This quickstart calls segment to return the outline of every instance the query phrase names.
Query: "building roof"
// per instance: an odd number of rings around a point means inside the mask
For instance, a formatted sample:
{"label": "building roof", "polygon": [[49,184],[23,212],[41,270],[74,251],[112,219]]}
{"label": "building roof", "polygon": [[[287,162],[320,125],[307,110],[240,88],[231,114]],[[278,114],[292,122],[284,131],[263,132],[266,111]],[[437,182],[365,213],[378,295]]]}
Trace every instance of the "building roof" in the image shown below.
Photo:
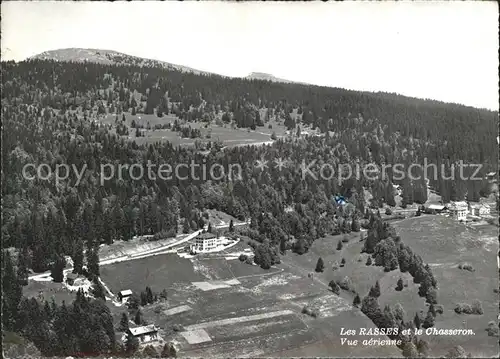
{"label": "building roof", "polygon": [[466,202],[464,201],[458,201],[456,202],[451,202],[448,208],[452,210],[462,210],[467,209],[468,206]]}
{"label": "building roof", "polygon": [[430,209],[438,210],[442,210],[446,207],[444,205],[436,204],[432,204],[427,207]]}
{"label": "building roof", "polygon": [[213,233],[207,232],[199,234],[196,238],[207,239],[209,239],[216,238],[216,237]]}
{"label": "building roof", "polygon": [[489,205],[482,203],[473,203],[475,204],[471,204],[471,208],[479,209],[482,208],[489,208]]}
{"label": "building roof", "polygon": [[158,330],[153,323],[152,325],[138,327],[134,328],[129,328],[130,333],[134,336],[142,335],[150,333],[157,332]]}
{"label": "building roof", "polygon": [[132,291],[128,289],[126,290],[121,291],[118,293],[122,296],[125,296],[132,295]]}

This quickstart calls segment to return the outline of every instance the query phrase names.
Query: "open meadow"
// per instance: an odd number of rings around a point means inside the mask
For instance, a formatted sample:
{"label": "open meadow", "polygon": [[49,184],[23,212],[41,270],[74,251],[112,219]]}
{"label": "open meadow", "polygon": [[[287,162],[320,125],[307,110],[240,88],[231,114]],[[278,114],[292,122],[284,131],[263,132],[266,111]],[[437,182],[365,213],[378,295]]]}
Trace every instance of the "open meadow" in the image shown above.
{"label": "open meadow", "polygon": [[[351,301],[333,294],[324,284],[310,279],[302,269],[280,264],[268,270],[238,261],[230,252],[242,252],[249,247],[241,242],[234,248],[226,250],[218,256],[199,256],[189,259],[183,259],[174,254],[160,255],[127,262],[110,264],[101,267],[101,279],[114,294],[123,289],[130,289],[137,293],[149,286],[156,292],[167,289],[168,299],[143,307],[141,311],[147,323],[153,323],[160,328],[160,334],[164,340],[175,340],[181,348],[179,356],[243,356],[248,357],[265,355],[346,356],[370,356],[376,355],[399,357],[400,353],[396,347],[351,347],[340,344],[340,331],[342,327],[375,327],[359,310],[351,307]],[[318,310],[319,316],[314,318],[302,313],[305,304]],[[126,307],[109,304],[117,322]]]}
{"label": "open meadow", "polygon": [[[409,245],[415,253],[421,256],[425,263],[430,265],[438,283],[438,303],[444,306],[444,312],[436,316],[435,329],[473,329],[475,336],[423,336],[429,343],[432,355],[437,356],[443,355],[454,346],[460,345],[474,356],[490,356],[498,353],[498,337],[488,336],[486,330],[489,321],[495,321],[498,314],[498,294],[493,291],[498,288],[498,271],[495,258],[498,250],[498,228],[491,226],[470,229],[450,218],[439,216],[426,215],[392,222],[403,242]],[[289,254],[281,259],[287,265],[305,268],[313,271],[320,255],[325,262],[325,272],[313,274],[319,280],[326,284],[333,279],[339,280],[347,276],[351,279],[353,286],[362,299],[367,294],[378,279],[381,289],[379,303],[382,308],[386,304],[394,305],[400,302],[406,313],[406,320],[411,320],[418,311],[428,312],[424,298],[418,296],[418,287],[408,273],[402,274],[399,270],[384,272],[383,267],[366,266],[368,254],[360,254],[363,245],[358,234],[347,234],[348,241],[340,251],[336,250],[337,244],[344,236],[331,236],[315,241],[308,253],[303,255]],[[475,300],[480,300],[484,311],[483,315],[456,314],[454,309],[457,303],[471,303]],[[401,277],[407,285],[401,292],[395,290],[397,280]],[[474,272],[458,269],[460,263],[469,263],[474,267]],[[344,291],[341,293],[353,300],[353,295]],[[340,268],[341,258],[345,258],[345,266]],[[331,270],[335,263],[339,269]]]}
{"label": "open meadow", "polygon": [[[270,121],[265,126],[259,127],[253,130],[242,128],[233,128],[230,124],[219,125],[212,123],[208,125],[203,122],[185,122],[179,119],[174,115],[166,115],[160,118],[153,114],[140,114],[132,115],[131,113],[125,112],[125,122],[122,122],[122,115],[108,114],[99,120],[100,123],[113,126],[114,129],[116,119],[127,126],[129,131],[129,136],[123,136],[140,144],[167,141],[171,142],[174,146],[181,145],[194,145],[196,140],[201,142],[216,141],[221,141],[224,145],[229,147],[245,145],[272,143],[271,136],[273,132],[279,137],[285,136],[285,127],[275,121]],[[168,129],[162,129],[150,130],[146,129],[148,125],[152,128],[156,125],[173,125],[176,120],[183,126],[189,126],[194,129],[199,129],[201,133],[201,138],[181,138],[178,133]],[[135,129],[131,127],[132,121],[139,125],[144,127],[141,137],[136,137]]]}

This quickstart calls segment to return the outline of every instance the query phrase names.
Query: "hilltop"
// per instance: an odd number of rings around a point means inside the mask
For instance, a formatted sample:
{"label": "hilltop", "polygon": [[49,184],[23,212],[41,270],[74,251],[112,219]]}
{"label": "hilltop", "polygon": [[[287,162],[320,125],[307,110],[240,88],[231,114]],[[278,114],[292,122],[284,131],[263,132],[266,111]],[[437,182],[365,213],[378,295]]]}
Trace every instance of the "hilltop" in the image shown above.
{"label": "hilltop", "polygon": [[247,76],[246,75],[246,79],[259,80],[269,81],[273,82],[292,83],[296,83],[296,82],[284,79],[278,78],[270,74],[258,72],[253,72]]}
{"label": "hilltop", "polygon": [[159,60],[149,59],[139,57],[122,53],[112,50],[95,49],[73,48],[67,48],[65,49],[61,49],[46,51],[28,58],[28,60],[34,59],[47,60],[53,60],[63,62],[89,62],[110,65],[128,65],[146,67],[157,67],[184,72],[189,72],[195,74],[203,74],[208,75],[210,73],[194,69],[186,66],[178,65]]}
{"label": "hilltop", "polygon": [[[111,50],[99,49],[72,48],[61,49],[46,51],[28,58],[27,60],[37,59],[42,60],[52,60],[60,62],[89,62],[107,65],[125,65],[145,67],[157,67],[200,75],[211,75],[216,73],[207,72],[191,68],[186,66],[174,64],[164,61],[139,57]],[[284,83],[296,83],[296,82],[284,79],[278,78],[270,74],[259,72],[253,72],[243,78],[253,80],[260,80]]]}

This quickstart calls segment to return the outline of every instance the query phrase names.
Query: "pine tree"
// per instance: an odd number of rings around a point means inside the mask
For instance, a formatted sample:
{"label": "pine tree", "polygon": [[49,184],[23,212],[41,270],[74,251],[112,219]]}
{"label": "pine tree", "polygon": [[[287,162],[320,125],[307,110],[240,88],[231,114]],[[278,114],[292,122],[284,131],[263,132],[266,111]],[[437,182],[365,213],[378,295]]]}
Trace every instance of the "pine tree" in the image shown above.
{"label": "pine tree", "polygon": [[429,310],[425,319],[424,320],[423,324],[422,322],[422,327],[425,329],[429,328],[434,326],[435,321],[434,316],[431,312],[430,310]]}
{"label": "pine tree", "polygon": [[378,303],[377,299],[369,295],[363,298],[362,303],[361,310],[367,317],[371,319],[374,324],[378,326],[382,324],[383,316],[382,312]]}
{"label": "pine tree", "polygon": [[3,291],[2,300],[3,307],[2,308],[2,320],[5,330],[13,330],[15,327],[16,321],[18,317],[19,307],[22,296],[22,288],[16,275],[10,254],[8,251],[4,250],[3,253],[2,268],[2,287]]}
{"label": "pine tree", "polygon": [[352,222],[352,226],[351,228],[353,232],[359,232],[361,228],[361,226],[359,221],[356,217]]}
{"label": "pine tree", "polygon": [[368,266],[372,265],[372,259],[370,255],[367,259],[366,264]]}
{"label": "pine tree", "polygon": [[136,352],[139,347],[139,341],[136,337],[129,333],[128,332],[126,340],[125,347],[126,352],[130,355]]}
{"label": "pine tree", "polygon": [[209,222],[208,226],[208,230],[206,230],[210,233],[214,233],[211,231],[213,230],[211,222]]}
{"label": "pine tree", "polygon": [[329,286],[333,293],[338,294],[336,295],[340,294],[340,288],[337,283],[333,280],[332,279],[329,283]]}
{"label": "pine tree", "polygon": [[18,254],[17,265],[17,275],[19,282],[22,286],[24,286],[28,284],[28,263],[29,259],[28,258],[29,256],[27,247],[23,247],[19,252]]}
{"label": "pine tree", "polygon": [[336,249],[340,251],[341,249],[342,251],[343,245],[341,241],[340,241],[338,241],[337,247]]}
{"label": "pine tree", "polygon": [[186,217],[184,220],[183,227],[183,233],[185,234],[189,233],[190,229],[189,221]]}
{"label": "pine tree", "polygon": [[317,272],[323,272],[324,270],[324,263],[321,257],[319,257],[317,262],[315,270]]}
{"label": "pine tree", "polygon": [[377,298],[381,295],[379,282],[377,279],[375,286],[371,287],[369,294],[369,296],[376,298]]}
{"label": "pine tree", "polygon": [[402,278],[399,278],[397,282],[396,291],[402,291],[404,287],[403,281]]}
{"label": "pine tree", "polygon": [[119,325],[117,329],[121,332],[126,332],[129,328],[129,321],[128,316],[126,312],[123,312],[121,317]]}
{"label": "pine tree", "polygon": [[428,289],[426,297],[426,302],[432,305],[438,303],[437,300],[437,292],[435,288],[432,287]]}
{"label": "pine tree", "polygon": [[103,286],[98,277],[94,277],[92,283],[93,281],[92,290],[92,295],[97,299],[101,299],[105,300],[105,290]]}
{"label": "pine tree", "polygon": [[415,345],[411,342],[407,342],[403,345],[403,349],[402,353],[404,357],[409,358],[418,358],[419,356],[419,354]]}
{"label": "pine tree", "polygon": [[230,221],[229,228],[229,232],[232,232],[230,233],[234,232],[234,224],[232,218]]}
{"label": "pine tree", "polygon": [[73,273],[80,274],[84,273],[83,272],[84,249],[84,244],[82,240],[78,239],[75,244],[73,252],[72,261],[73,259]]}
{"label": "pine tree", "polygon": [[358,307],[359,307],[360,303],[361,305],[361,300],[359,294],[356,294],[356,295],[353,301],[353,306]]}
{"label": "pine tree", "polygon": [[49,321],[51,321],[53,317],[53,314],[51,306],[49,302],[50,301],[45,301],[44,304],[43,314],[45,318]]}
{"label": "pine tree", "polygon": [[427,358],[428,356],[429,358],[430,352],[429,344],[423,339],[419,339],[417,342],[416,346],[420,357],[423,358]]}
{"label": "pine tree", "polygon": [[134,323],[137,325],[142,325],[144,321],[143,318],[141,310],[137,310],[134,320]]}
{"label": "pine tree", "polygon": [[59,283],[63,282],[64,278],[64,268],[66,264],[65,258],[60,255],[57,255],[52,266],[51,271],[51,275],[54,281],[55,282]]}
{"label": "pine tree", "polygon": [[280,253],[281,255],[285,255],[286,254],[287,246],[287,241],[285,237],[283,237],[280,241]]}
{"label": "pine tree", "polygon": [[152,304],[154,302],[154,298],[153,293],[150,287],[146,287],[146,299],[148,304]]}
{"label": "pine tree", "polygon": [[91,247],[87,252],[87,263],[88,271],[91,277],[96,276],[97,278],[100,274],[99,268],[99,264],[98,245]]}
{"label": "pine tree", "polygon": [[428,311],[429,311],[435,319],[436,316],[436,312],[435,308],[433,304],[430,304]]}
{"label": "pine tree", "polygon": [[165,344],[162,351],[161,356],[163,358],[173,358],[177,357],[177,351],[173,343],[169,342],[170,343]]}

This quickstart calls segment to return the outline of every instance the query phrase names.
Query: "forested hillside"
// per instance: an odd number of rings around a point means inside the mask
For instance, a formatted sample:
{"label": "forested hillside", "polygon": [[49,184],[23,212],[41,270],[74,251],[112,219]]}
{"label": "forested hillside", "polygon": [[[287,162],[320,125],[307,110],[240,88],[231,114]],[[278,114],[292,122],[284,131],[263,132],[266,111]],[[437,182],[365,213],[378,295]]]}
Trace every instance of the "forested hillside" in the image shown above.
{"label": "forested hillside", "polygon": [[[21,286],[26,284],[29,272],[61,271],[65,264],[64,256],[71,256],[76,274],[85,274],[93,280],[99,275],[99,245],[129,240],[136,235],[155,234],[161,238],[201,228],[205,225],[204,209],[216,209],[251,223],[245,235],[267,245],[256,248],[260,257],[271,251],[274,260],[279,251],[293,250],[303,254],[314,241],[327,235],[359,230],[362,217],[368,218],[368,206],[374,209],[395,205],[393,184],[402,185],[403,206],[427,201],[426,180],[395,179],[391,168],[387,178],[370,179],[362,176],[339,181],[338,177],[326,178],[320,176],[321,167],[328,165],[336,169],[340,165],[404,165],[431,163],[444,166],[446,177],[458,161],[483,164],[479,177],[498,168],[497,113],[458,105],[415,99],[384,93],[366,93],[323,87],[196,74],[162,67],[30,60],[22,63],[2,62],[2,234],[4,247],[16,247],[14,259],[4,252],[3,279],[5,293],[3,322],[6,329],[25,333],[44,353],[68,353],[77,348],[114,347],[114,340],[109,315],[99,303],[89,302],[80,294],[71,307],[45,308],[60,336],[65,336],[64,321],[68,310],[78,320],[78,308],[87,307],[93,314],[84,320],[86,330],[96,327],[110,343],[70,342],[71,348],[55,348],[34,323],[27,325],[26,312],[38,318],[43,317],[37,304],[21,298]],[[129,138],[126,127],[120,120],[136,114],[162,116],[173,113],[183,124],[201,122],[209,125],[217,121],[251,131],[266,126],[271,118],[282,122],[294,134],[304,127],[320,129],[321,136],[301,136],[278,139],[271,145],[224,148],[214,141],[209,151],[202,153],[193,147],[174,146],[168,141],[140,144]],[[182,164],[193,162],[208,166],[238,164],[243,169],[241,178],[203,180],[196,176],[166,180],[144,177],[138,180],[125,173],[123,178],[101,182],[100,169],[103,164]],[[441,174],[428,180],[445,201],[467,198],[473,201],[490,193],[486,180],[443,179]],[[52,170],[60,163],[86,170],[80,182],[73,170],[65,181],[23,178],[22,170],[26,164],[48,164]],[[110,114],[116,115],[115,126],[101,123],[101,117]],[[331,199],[342,194],[350,203],[343,207]],[[304,175],[302,164],[309,164],[310,175]],[[269,167],[264,169],[256,166],[259,162],[268,161]],[[287,161],[281,169],[273,165],[276,161]],[[366,189],[374,197],[368,202],[365,198]]]}
{"label": "forested hillside", "polygon": [[[312,170],[327,162],[335,167],[340,163],[406,164],[428,162],[449,166],[459,160],[487,165],[482,172],[495,167],[497,162],[496,113],[462,106],[407,98],[395,95],[363,93],[329,88],[198,75],[150,67],[114,66],[33,60],[19,63],[2,63],[2,118],[2,194],[4,198],[2,228],[5,245],[28,249],[34,271],[45,271],[56,254],[73,255],[83,247],[79,242],[84,241],[89,248],[103,242],[130,238],[136,234],[148,234],[164,231],[175,234],[179,225],[194,229],[203,222],[199,212],[205,208],[216,208],[242,219],[253,219],[253,227],[276,244],[293,236],[310,242],[339,226],[331,196],[340,193],[347,196],[360,212],[364,213],[363,187],[371,190],[375,205],[393,202],[391,180],[350,179],[339,185],[336,180],[315,180],[301,176],[300,163],[317,161]],[[257,110],[266,108],[283,120],[289,129],[308,124],[320,128],[326,136],[295,140],[276,141],[272,146],[237,148],[211,152],[204,157],[191,148],[175,148],[167,142],[139,146],[91,120],[104,113],[140,112],[161,114],[170,112],[187,121],[210,121],[218,116],[234,121],[238,127],[255,127],[266,123]],[[100,187],[97,176],[102,163],[145,163],[149,160],[155,163],[187,163],[192,160],[223,164],[240,163],[245,170],[241,180],[201,182],[193,180],[173,181],[111,181]],[[78,187],[71,187],[72,177],[55,187],[54,181],[30,181],[22,178],[22,168],[27,163],[65,163],[79,167],[88,165],[88,173]],[[451,180],[434,182],[444,200],[477,197],[485,191],[484,182]],[[424,181],[402,180],[404,201],[424,203],[427,195]],[[280,171],[273,169],[262,173],[254,167],[255,161],[262,158],[272,160],[278,158],[286,159],[295,164]],[[142,93],[146,106],[140,106],[133,93]],[[295,121],[291,120],[290,113],[295,108],[301,116]],[[296,211],[284,213],[285,206],[296,206]]]}

